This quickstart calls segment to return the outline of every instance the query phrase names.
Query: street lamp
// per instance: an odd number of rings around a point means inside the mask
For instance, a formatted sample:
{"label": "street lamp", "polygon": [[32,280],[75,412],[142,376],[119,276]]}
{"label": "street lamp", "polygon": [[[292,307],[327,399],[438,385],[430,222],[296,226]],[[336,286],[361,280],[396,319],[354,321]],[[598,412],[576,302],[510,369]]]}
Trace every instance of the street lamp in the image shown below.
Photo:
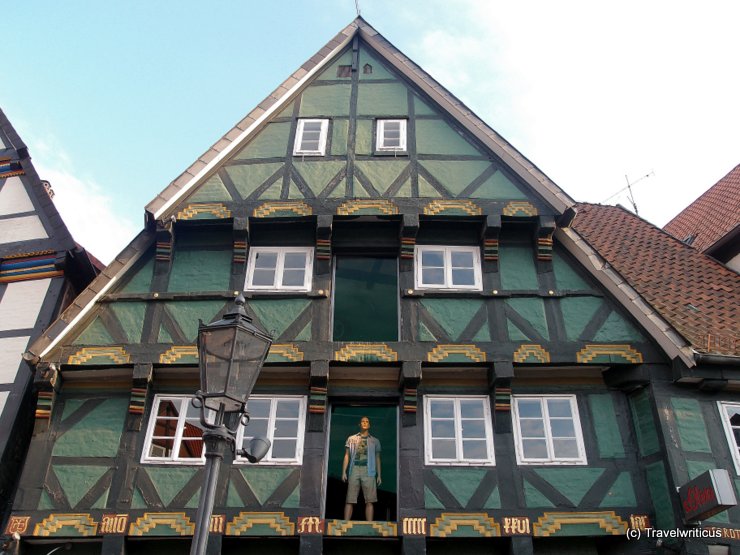
{"label": "street lamp", "polygon": [[[250,419],[245,406],[272,342],[272,337],[254,325],[244,309],[245,299],[240,294],[235,300],[233,308],[221,319],[208,325],[199,320],[198,345],[201,388],[196,394],[191,404],[200,409],[200,422],[204,429],[203,436],[206,460],[204,486],[201,491],[190,555],[201,555],[205,553],[215,496],[216,483],[227,443],[234,450],[236,433],[240,425],[246,425]],[[257,462],[267,455],[271,443],[265,438],[254,438],[250,444],[250,452],[240,451],[251,462]]]}

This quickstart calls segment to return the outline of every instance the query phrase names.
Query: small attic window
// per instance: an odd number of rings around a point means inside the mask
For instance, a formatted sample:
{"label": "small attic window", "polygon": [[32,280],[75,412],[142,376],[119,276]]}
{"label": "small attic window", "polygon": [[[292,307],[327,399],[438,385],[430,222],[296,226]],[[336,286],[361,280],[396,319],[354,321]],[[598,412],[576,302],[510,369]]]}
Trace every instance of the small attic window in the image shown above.
{"label": "small attic window", "polygon": [[377,130],[376,151],[406,151],[407,120],[403,119],[390,119],[386,120],[377,120]]}
{"label": "small attic window", "polygon": [[350,65],[339,65],[337,68],[337,77],[343,78],[347,78],[351,77],[352,66]]}
{"label": "small attic window", "polygon": [[323,156],[325,153],[329,119],[299,119],[296,134],[294,146],[294,155],[306,155]]}
{"label": "small attic window", "polygon": [[368,63],[366,63],[363,67],[363,74],[368,75],[373,73],[373,66]]}

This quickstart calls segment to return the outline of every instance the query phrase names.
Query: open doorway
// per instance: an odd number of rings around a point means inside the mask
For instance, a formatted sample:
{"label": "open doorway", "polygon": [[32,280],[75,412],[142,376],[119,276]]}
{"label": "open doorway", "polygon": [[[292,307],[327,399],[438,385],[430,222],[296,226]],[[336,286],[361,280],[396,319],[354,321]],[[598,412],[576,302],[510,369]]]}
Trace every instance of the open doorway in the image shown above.
{"label": "open doorway", "polygon": [[[370,433],[381,442],[382,484],[377,488],[378,500],[374,508],[374,521],[395,521],[397,517],[396,513],[397,501],[397,444],[398,410],[396,405],[388,406],[377,406],[338,404],[332,407],[331,416],[328,461],[325,519],[342,519],[346,500],[347,484],[342,481],[342,466],[347,438],[359,432],[359,420],[366,415],[371,421]],[[365,502],[361,491],[351,519],[365,520],[364,508]]]}

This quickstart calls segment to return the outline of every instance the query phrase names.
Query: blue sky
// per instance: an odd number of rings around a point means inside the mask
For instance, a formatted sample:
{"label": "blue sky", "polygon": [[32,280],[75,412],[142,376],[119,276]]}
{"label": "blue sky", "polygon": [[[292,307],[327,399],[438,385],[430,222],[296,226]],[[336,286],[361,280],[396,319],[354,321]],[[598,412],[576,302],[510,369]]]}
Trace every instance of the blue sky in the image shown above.
{"label": "blue sky", "polygon": [[[618,3],[473,0],[359,0],[363,16],[389,40],[435,77],[577,200],[603,202],[630,182],[651,173],[633,188],[640,215],[660,226],[740,162],[740,78],[736,70],[740,39],[735,26],[740,17],[738,3],[710,1],[701,5],[663,1]],[[355,0],[322,0],[255,2],[138,1],[114,2],[38,0],[19,3],[4,12],[3,39],[4,76],[0,89],[0,105],[30,148],[36,169],[55,188],[55,201],[77,241],[106,262],[116,255],[143,225],[144,206],[290,74],[355,17]],[[609,199],[609,203],[629,204],[624,194]]]}

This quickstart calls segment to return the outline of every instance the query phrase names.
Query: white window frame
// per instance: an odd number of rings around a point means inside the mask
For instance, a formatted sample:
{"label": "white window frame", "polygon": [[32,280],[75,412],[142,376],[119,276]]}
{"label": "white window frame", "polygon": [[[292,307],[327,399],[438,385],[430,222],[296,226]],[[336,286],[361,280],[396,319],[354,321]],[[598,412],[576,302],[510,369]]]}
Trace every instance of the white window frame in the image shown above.
{"label": "white window frame", "polygon": [[[578,408],[577,400],[575,395],[512,395],[512,404],[513,428],[515,443],[517,463],[521,465],[587,465],[587,460]],[[570,403],[579,456],[574,458],[555,458],[552,440],[551,429],[547,403],[548,399],[567,399]],[[545,431],[545,439],[548,452],[548,457],[544,459],[524,458],[518,404],[519,400],[539,400],[541,406]]]}
{"label": "white window frame", "polygon": [[[294,145],[294,149],[293,154],[300,156],[324,156],[326,151],[329,121],[328,119],[298,119]],[[304,128],[306,123],[320,123],[321,125],[318,149],[314,150],[307,150],[301,149],[303,138]]]}
{"label": "white window frame", "polygon": [[735,469],[736,474],[740,476],[740,448],[735,439],[730,420],[726,411],[725,407],[729,406],[740,409],[740,403],[725,401],[718,401],[717,403],[720,416],[731,453]]}
{"label": "white window frame", "polygon": [[[415,285],[416,289],[443,290],[455,291],[455,290],[478,291],[482,291],[482,278],[480,254],[480,248],[476,246],[455,246],[433,245],[416,245],[414,262],[415,268]],[[422,257],[424,251],[430,250],[444,250],[444,274],[445,278],[443,284],[423,284]],[[474,281],[474,285],[454,285],[452,282],[452,252],[469,252],[473,254],[473,261]]]}
{"label": "white window frame", "polygon": [[[425,464],[437,466],[495,466],[492,421],[489,396],[480,395],[424,395],[423,399],[424,407],[424,440]],[[481,459],[467,460],[463,458],[460,407],[460,400],[480,400],[483,406],[487,458]],[[456,452],[456,459],[434,459],[432,455],[432,422],[430,405],[432,400],[452,401],[454,405],[454,417]]]}
{"label": "white window frame", "polygon": [[[407,119],[378,119],[376,126],[376,151],[385,152],[403,152],[407,151]],[[388,123],[396,123],[397,121],[400,125],[399,130],[400,135],[399,140],[399,146],[385,146],[385,125]]]}
{"label": "white window frame", "polygon": [[[274,396],[272,395],[251,395],[249,399],[269,399],[271,403],[270,406],[270,414],[268,420],[268,439],[272,445],[274,438],[277,405],[280,400],[299,400],[298,433],[296,440],[296,448],[295,457],[288,459],[278,459],[272,458],[272,446],[266,456],[260,461],[259,465],[301,465],[303,458],[306,419],[307,401],[307,396],[291,395]],[[249,427],[240,426],[237,434],[236,441],[237,449],[241,449],[242,442]],[[234,464],[249,464],[248,460],[244,457],[237,455],[234,460]]]}
{"label": "white window frame", "polygon": [[185,459],[178,458],[176,454],[179,452],[185,426],[187,410],[182,410],[183,404],[181,404],[181,408],[177,423],[173,448],[171,457],[157,457],[149,455],[156,423],[159,403],[163,401],[182,400],[187,404],[191,404],[192,395],[159,395],[155,395],[150,413],[141,461],[142,464],[194,465],[205,464],[205,444],[203,447],[203,454],[200,460],[191,458]]}
{"label": "white window frame", "polygon": [[[312,283],[313,261],[314,250],[313,247],[251,247],[249,251],[249,255],[245,285],[245,291],[310,291]],[[306,257],[304,280],[303,285],[291,286],[279,285],[283,278],[285,255],[289,253],[295,253],[297,252],[304,253]],[[255,268],[255,258],[260,253],[276,253],[277,257],[275,273],[275,279],[272,285],[253,285],[254,272]]]}

